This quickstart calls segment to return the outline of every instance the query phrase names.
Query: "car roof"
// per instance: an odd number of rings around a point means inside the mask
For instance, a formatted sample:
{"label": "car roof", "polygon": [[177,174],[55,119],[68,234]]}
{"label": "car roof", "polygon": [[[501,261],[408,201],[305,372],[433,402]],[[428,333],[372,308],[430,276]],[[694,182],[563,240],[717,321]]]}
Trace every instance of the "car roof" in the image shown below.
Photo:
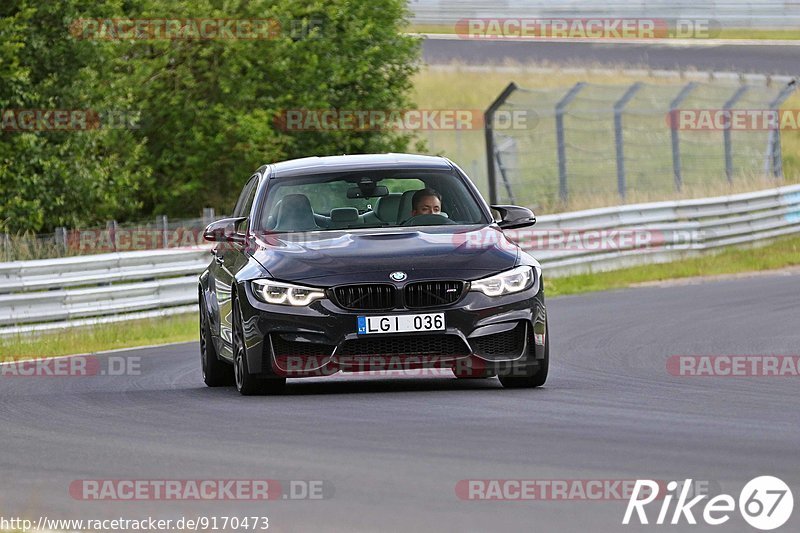
{"label": "car roof", "polygon": [[307,175],[313,172],[321,173],[378,169],[411,169],[450,170],[454,167],[446,158],[434,156],[396,153],[389,153],[385,154],[362,154],[316,157],[309,157],[285,161],[270,165],[270,178],[287,178]]}

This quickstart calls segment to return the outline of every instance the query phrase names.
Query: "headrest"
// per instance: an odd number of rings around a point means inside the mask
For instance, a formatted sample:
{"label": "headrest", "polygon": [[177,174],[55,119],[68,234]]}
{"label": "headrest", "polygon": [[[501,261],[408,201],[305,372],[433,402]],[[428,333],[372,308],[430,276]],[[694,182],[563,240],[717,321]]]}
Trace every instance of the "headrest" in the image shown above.
{"label": "headrest", "polygon": [[353,207],[344,207],[340,208],[331,209],[330,216],[332,224],[349,224],[358,222],[359,216],[357,208]]}
{"label": "headrest", "polygon": [[282,199],[277,218],[275,230],[280,231],[306,231],[320,229],[315,222],[313,211],[308,197],[302,194],[289,194]]}
{"label": "headrest", "polygon": [[398,193],[394,193],[377,199],[374,211],[379,219],[380,219],[384,222],[396,223],[400,204],[400,202],[402,195]]}
{"label": "headrest", "polygon": [[413,209],[413,202],[412,204],[413,196],[418,190],[410,190],[402,193],[401,199],[399,205],[399,209],[397,217],[397,223],[401,223],[411,218],[411,214]]}

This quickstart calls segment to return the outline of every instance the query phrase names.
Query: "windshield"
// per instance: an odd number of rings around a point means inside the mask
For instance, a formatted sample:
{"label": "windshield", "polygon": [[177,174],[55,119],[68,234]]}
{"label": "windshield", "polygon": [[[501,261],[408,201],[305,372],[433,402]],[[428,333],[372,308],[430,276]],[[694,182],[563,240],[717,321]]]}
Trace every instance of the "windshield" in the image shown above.
{"label": "windshield", "polygon": [[376,171],[368,171],[317,175],[275,179],[269,185],[266,199],[261,205],[257,219],[257,228],[263,231],[279,232],[321,231],[381,227],[482,224],[488,223],[477,200],[460,176],[451,171],[430,171],[410,170]]}

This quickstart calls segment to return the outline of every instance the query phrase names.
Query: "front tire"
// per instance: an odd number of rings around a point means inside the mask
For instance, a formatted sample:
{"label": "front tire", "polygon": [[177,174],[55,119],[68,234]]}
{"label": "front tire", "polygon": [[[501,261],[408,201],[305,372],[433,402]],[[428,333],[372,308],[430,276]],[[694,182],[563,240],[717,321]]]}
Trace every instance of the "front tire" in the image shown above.
{"label": "front tire", "polygon": [[518,376],[506,376],[500,375],[499,379],[504,388],[535,388],[544,385],[547,379],[549,370],[549,348],[550,342],[549,329],[549,325],[546,325],[544,355],[544,359],[539,361],[539,365],[534,368],[527,368],[528,375]]}
{"label": "front tire", "polygon": [[234,371],[234,379],[237,390],[243,395],[268,395],[281,394],[285,391],[286,378],[277,377],[262,378],[250,372],[247,361],[241,313],[238,302],[234,300],[233,305],[232,329],[233,333]]}
{"label": "front tire", "polygon": [[200,344],[201,366],[204,383],[209,387],[231,386],[234,382],[234,378],[231,366],[220,360],[213,342],[211,332],[208,314],[204,299],[201,293],[200,298],[199,322],[200,334]]}

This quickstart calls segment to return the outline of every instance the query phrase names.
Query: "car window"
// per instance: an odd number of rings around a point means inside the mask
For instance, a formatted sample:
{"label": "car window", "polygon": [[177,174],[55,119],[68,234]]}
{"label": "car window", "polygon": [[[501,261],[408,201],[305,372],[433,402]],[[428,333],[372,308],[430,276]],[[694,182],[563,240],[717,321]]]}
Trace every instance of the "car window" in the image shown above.
{"label": "car window", "polygon": [[251,209],[256,190],[256,185],[259,177],[256,175],[251,177],[244,187],[234,209],[233,215],[234,217],[247,216]]}
{"label": "car window", "polygon": [[[308,197],[312,208],[315,213],[329,215],[333,209],[345,207],[356,207],[361,214],[372,210],[379,198],[347,198],[347,190],[356,184],[343,181],[332,181],[324,184],[314,183],[280,186],[270,193],[270,199],[275,205],[285,196],[291,194],[303,194]],[[426,186],[422,180],[413,179],[394,179],[381,181],[380,185],[387,186],[390,194],[401,194],[407,191],[421,189]]]}
{"label": "car window", "polygon": [[[424,171],[404,170],[331,174],[276,179],[271,182],[259,214],[259,230],[282,232],[332,230],[409,225],[472,224],[485,223],[484,215],[476,200],[460,176],[448,171]],[[423,189],[432,190],[441,197],[441,212],[427,217],[414,216],[412,201],[415,193]],[[385,188],[380,196],[369,193]],[[354,197],[357,191],[363,197]]]}

